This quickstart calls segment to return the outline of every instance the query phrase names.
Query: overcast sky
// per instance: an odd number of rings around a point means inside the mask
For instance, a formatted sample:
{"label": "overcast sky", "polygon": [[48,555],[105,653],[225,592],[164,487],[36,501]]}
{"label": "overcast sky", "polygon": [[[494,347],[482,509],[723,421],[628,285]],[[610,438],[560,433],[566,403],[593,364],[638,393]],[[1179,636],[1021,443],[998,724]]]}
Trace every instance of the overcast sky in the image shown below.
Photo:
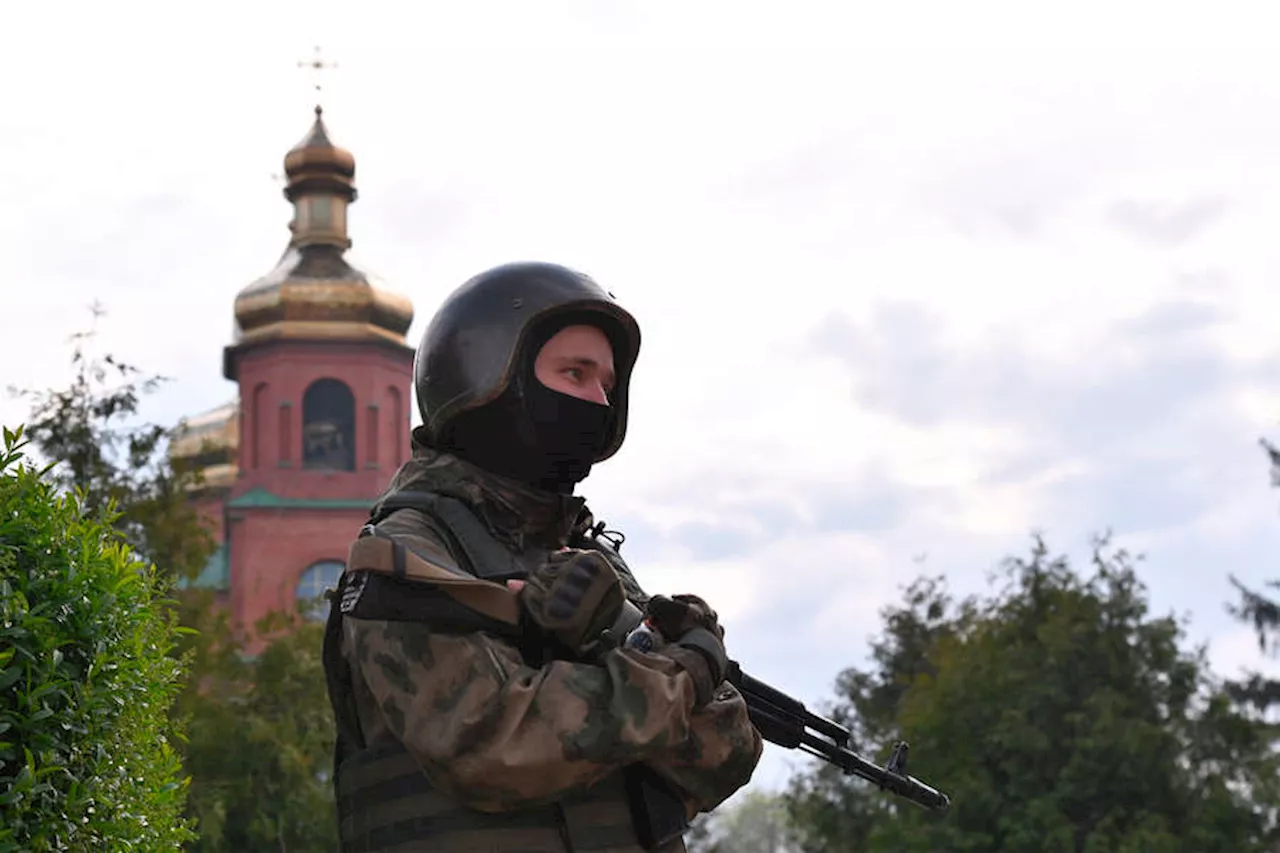
{"label": "overcast sky", "polygon": [[[723,614],[731,653],[756,675],[816,705],[829,697],[838,670],[861,660],[883,608],[920,569],[946,573],[957,593],[978,592],[1001,557],[1026,553],[1035,529],[1057,550],[1085,557],[1090,535],[1109,527],[1120,544],[1143,553],[1155,611],[1189,615],[1189,642],[1207,642],[1220,673],[1263,665],[1250,632],[1227,617],[1228,572],[1254,583],[1277,574],[1280,493],[1271,490],[1258,437],[1280,435],[1280,60],[1263,5],[1199,4],[1193,16],[1164,3],[1050,4],[537,2],[202,4],[10,4],[0,36],[1,383],[41,388],[68,380],[68,335],[87,326],[91,301],[103,303],[102,347],[175,380],[149,403],[148,417],[169,422],[222,404],[236,392],[219,374],[236,292],[271,268],[286,244],[289,207],[279,193],[283,154],[308,131],[314,94],[297,64],[319,42],[340,67],[325,80],[325,116],[335,141],[355,153],[360,198],[351,211],[352,259],[415,300],[414,343],[441,297],[472,273],[510,259],[558,260],[592,273],[638,316],[644,333],[628,443],[584,488],[598,515],[630,534],[624,552],[651,591],[700,592]],[[773,787],[799,759],[773,748],[757,779]],[[23,404],[2,398],[0,422],[19,423]]]}

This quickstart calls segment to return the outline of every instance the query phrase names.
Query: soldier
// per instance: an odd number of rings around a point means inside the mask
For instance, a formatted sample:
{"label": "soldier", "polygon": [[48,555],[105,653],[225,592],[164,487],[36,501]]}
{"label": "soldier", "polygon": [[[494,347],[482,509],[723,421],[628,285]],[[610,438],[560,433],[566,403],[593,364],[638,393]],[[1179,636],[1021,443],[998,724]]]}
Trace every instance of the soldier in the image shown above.
{"label": "soldier", "polygon": [[[763,750],[739,692],[723,678],[727,661],[716,613],[697,596],[647,596],[575,489],[596,463],[617,453],[626,432],[629,382],[641,339],[635,320],[590,278],[556,265],[529,263],[497,267],[464,283],[444,303],[425,332],[415,359],[415,383],[423,424],[413,431],[413,456],[395,475],[353,547],[332,606],[325,641],[325,668],[338,730],[334,780],[343,851],[554,851],[568,853],[684,852],[682,832],[695,814],[712,809],[749,781]],[[626,598],[647,614],[660,639],[648,652],[606,643]]]}

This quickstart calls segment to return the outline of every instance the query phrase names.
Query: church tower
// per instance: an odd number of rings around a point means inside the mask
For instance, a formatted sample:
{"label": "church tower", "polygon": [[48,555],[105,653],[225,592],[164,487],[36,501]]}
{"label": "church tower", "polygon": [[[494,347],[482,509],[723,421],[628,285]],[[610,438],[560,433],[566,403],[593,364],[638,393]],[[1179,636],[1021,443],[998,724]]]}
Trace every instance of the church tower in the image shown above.
{"label": "church tower", "polygon": [[286,198],[293,204],[290,241],[275,268],[240,292],[234,303],[236,335],[223,354],[223,376],[239,385],[235,413],[235,476],[222,496],[223,584],[234,621],[248,628],[269,611],[293,608],[298,599],[312,600],[337,581],[350,543],[366,519],[370,505],[408,455],[413,351],[404,339],[413,319],[413,305],[349,263],[348,209],[357,197],[353,154],[332,144],[319,106],[309,134],[285,156]]}

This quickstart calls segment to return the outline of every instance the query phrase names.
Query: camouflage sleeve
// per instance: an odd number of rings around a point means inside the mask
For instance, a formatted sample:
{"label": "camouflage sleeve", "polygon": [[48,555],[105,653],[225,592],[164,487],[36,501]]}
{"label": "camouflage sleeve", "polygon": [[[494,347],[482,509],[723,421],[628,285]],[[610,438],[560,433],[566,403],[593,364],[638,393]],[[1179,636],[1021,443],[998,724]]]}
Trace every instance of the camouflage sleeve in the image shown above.
{"label": "camouflage sleeve", "polygon": [[[749,782],[763,753],[763,738],[750,721],[745,700],[731,684],[725,682],[718,689],[712,702],[692,713],[690,720],[690,734],[687,739],[674,745],[646,763],[678,790],[685,801],[689,817],[711,810]],[[650,597],[641,587],[625,561],[614,550],[605,552],[621,576],[629,598],[641,608]]]}
{"label": "camouflage sleeve", "polygon": [[[733,701],[722,702],[699,714],[695,738],[694,687],[691,678],[668,658],[624,650],[610,651],[599,666],[557,661],[540,668],[528,667],[515,647],[486,633],[449,634],[434,631],[424,623],[358,619],[344,618],[345,642],[352,666],[392,734],[417,758],[433,785],[465,805],[484,811],[501,811],[553,801],[573,789],[600,780],[623,765],[650,759],[660,760],[703,798],[713,799],[725,789],[725,782],[709,782],[708,763],[728,754],[745,767],[745,752],[724,746],[715,734],[737,717]],[[724,775],[736,780],[739,770]]]}
{"label": "camouflage sleeve", "polygon": [[691,717],[689,737],[645,762],[682,794],[690,817],[713,809],[749,782],[763,753],[763,737],[750,721],[745,700],[736,688],[726,681],[718,689],[712,702],[694,712]]}

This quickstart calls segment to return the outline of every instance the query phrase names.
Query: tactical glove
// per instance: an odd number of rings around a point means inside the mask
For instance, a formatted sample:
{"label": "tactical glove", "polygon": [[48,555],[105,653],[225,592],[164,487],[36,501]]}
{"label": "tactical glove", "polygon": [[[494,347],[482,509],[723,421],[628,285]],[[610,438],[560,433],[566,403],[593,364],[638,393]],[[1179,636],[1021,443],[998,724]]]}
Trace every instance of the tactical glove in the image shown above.
{"label": "tactical glove", "polygon": [[660,595],[652,596],[646,606],[646,617],[667,639],[675,639],[696,627],[702,627],[716,634],[718,639],[723,640],[724,632],[718,621],[718,615],[704,600],[695,595],[681,594],[670,598]]}
{"label": "tactical glove", "polygon": [[615,623],[625,600],[622,583],[616,572],[603,556],[593,551],[567,549],[552,554],[543,566],[530,573],[519,593],[519,597],[529,617],[533,622],[568,648],[577,653]]}
{"label": "tactical glove", "polygon": [[662,648],[660,653],[672,659],[689,673],[695,684],[695,707],[700,707],[711,701],[718,686],[723,682],[728,666],[727,656],[723,644],[724,629],[719,625],[717,615],[703,599],[693,595],[677,595],[672,598],[653,596],[646,606],[646,614],[649,621],[671,644]]}

